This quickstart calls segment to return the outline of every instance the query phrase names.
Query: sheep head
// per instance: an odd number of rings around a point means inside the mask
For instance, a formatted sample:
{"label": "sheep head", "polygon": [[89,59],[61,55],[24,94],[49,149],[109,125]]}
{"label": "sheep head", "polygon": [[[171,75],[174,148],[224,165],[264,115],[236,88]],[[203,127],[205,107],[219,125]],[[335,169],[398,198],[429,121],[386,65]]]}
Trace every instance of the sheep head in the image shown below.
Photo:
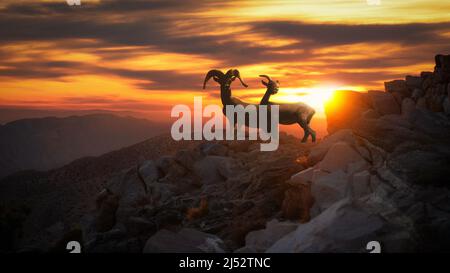
{"label": "sheep head", "polygon": [[206,84],[211,78],[222,86],[227,86],[229,87],[233,81],[237,78],[241,83],[244,87],[248,87],[248,85],[244,83],[240,75],[240,72],[236,69],[232,69],[228,70],[226,74],[219,70],[213,69],[215,70],[210,70],[207,74],[204,81],[203,88],[204,90],[206,86]]}
{"label": "sheep head", "polygon": [[278,92],[279,88],[279,82],[277,81],[273,81],[269,76],[265,75],[259,75],[259,76],[267,79],[267,82],[263,80],[262,79],[262,84],[267,87],[267,90],[272,94],[276,94]]}

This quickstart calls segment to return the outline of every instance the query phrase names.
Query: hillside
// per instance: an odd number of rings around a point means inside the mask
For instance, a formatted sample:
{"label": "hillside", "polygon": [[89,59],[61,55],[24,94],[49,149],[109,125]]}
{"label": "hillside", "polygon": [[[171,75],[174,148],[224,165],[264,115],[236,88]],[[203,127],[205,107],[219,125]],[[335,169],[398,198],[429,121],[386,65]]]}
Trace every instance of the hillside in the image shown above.
{"label": "hillside", "polygon": [[95,199],[96,193],[101,190],[105,183],[124,169],[135,168],[144,159],[155,159],[163,155],[170,155],[180,149],[192,147],[193,142],[178,142],[171,140],[170,135],[160,135],[134,145],[96,157],[87,157],[76,160],[66,166],[53,170],[40,172],[36,171],[22,171],[0,180],[0,219],[6,216],[9,220],[11,213],[13,219],[19,219],[23,236],[16,236],[11,234],[10,226],[3,221],[4,226],[0,226],[0,241],[5,242],[0,245],[9,248],[12,240],[17,247],[22,248],[28,245],[33,245],[37,242],[52,242],[53,236],[51,231],[49,239],[47,229],[52,229],[61,225],[70,226],[79,221],[82,215],[92,209]]}
{"label": "hillside", "polygon": [[145,120],[128,117],[123,117],[107,114],[94,114],[83,116],[74,116],[63,118],[52,117],[33,119],[23,119],[8,123],[0,127],[0,178],[21,170],[34,170],[43,171],[60,167],[76,159],[87,156],[96,156],[137,143],[163,132],[166,126]]}

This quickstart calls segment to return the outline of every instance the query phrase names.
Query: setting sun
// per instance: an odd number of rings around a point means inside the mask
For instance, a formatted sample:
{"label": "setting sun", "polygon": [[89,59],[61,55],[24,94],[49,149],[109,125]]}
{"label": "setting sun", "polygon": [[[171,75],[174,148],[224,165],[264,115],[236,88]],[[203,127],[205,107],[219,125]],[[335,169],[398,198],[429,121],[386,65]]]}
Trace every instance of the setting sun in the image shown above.
{"label": "setting sun", "polygon": [[324,112],[324,104],[331,98],[334,91],[341,89],[336,87],[313,87],[311,88],[297,88],[281,89],[278,94],[273,97],[273,102],[288,103],[302,102],[306,103],[311,106],[315,109],[318,116],[323,116]]}

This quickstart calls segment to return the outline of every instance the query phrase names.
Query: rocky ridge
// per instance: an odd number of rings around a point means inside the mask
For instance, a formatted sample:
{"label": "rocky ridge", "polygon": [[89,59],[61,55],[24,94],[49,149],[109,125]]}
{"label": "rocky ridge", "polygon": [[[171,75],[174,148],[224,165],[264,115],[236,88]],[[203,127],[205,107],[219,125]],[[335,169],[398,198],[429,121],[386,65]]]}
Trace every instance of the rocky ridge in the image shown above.
{"label": "rocky ridge", "polygon": [[97,198],[97,210],[84,219],[83,240],[88,251],[99,252],[119,251],[128,252],[201,252],[206,251],[219,252],[236,250],[245,243],[245,237],[250,231],[264,228],[266,222],[276,217],[287,218],[282,212],[286,191],[291,187],[284,182],[293,174],[304,169],[307,149],[294,137],[283,135],[280,148],[274,152],[260,152],[260,143],[251,141],[213,142],[203,143],[191,150],[180,150],[173,156],[167,156],[143,162],[138,169],[130,169],[123,172],[119,177],[110,181]]}
{"label": "rocky ridge", "polygon": [[326,106],[329,135],[317,144],[302,144],[294,137],[281,134],[279,150],[272,152],[260,152],[258,141],[206,142],[183,149],[172,155],[141,161],[137,167],[129,167],[110,177],[96,197],[95,208],[80,219],[79,225],[58,233],[60,240],[49,247],[56,250],[69,238],[80,240],[86,252],[315,252],[367,252],[366,245],[371,241],[379,241],[383,252],[450,251],[450,193],[449,189],[450,139],[450,121],[446,106],[449,94],[450,56],[437,55],[435,72],[422,72],[421,76],[386,82],[386,91],[371,91],[367,93],[335,92],[334,103]]}

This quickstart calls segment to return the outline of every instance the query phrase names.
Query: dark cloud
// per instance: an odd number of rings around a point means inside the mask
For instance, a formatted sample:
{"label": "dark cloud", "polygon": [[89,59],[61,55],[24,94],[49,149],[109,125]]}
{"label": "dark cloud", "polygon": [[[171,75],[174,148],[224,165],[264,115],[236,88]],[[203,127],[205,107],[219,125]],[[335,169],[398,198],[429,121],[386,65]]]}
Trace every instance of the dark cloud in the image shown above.
{"label": "dark cloud", "polygon": [[56,61],[36,60],[37,61],[17,62],[5,62],[1,63],[7,68],[0,69],[0,77],[11,77],[33,79],[39,79],[41,78],[57,80],[62,80],[61,78],[66,76],[73,75],[77,75],[86,73],[83,69],[88,66],[83,63],[77,62],[60,61]]}
{"label": "dark cloud", "polygon": [[[221,34],[221,29],[227,25],[218,26],[210,23],[210,30],[216,30],[215,35],[205,35],[199,30],[205,28],[204,20],[191,16],[192,12],[208,7],[220,5],[226,6],[227,1],[170,1],[103,1],[99,4],[77,10],[69,7],[63,3],[44,3],[31,6],[25,3],[9,5],[5,11],[0,12],[0,43],[6,43],[22,41],[30,42],[35,41],[56,41],[82,39],[91,39],[99,42],[101,46],[95,45],[94,49],[101,50],[102,47],[121,46],[138,46],[156,49],[160,51],[186,54],[201,55],[221,61],[226,65],[239,65],[259,63],[265,60],[278,61],[288,60],[289,56],[278,53],[268,53],[273,49],[260,46],[256,46],[240,40],[237,34]],[[129,52],[124,51],[106,52],[102,51],[104,58],[125,58],[129,56]],[[127,17],[122,20],[110,19],[111,12]],[[172,8],[166,13],[160,10],[166,8]],[[72,47],[77,50],[82,45],[77,44]],[[179,27],[187,21],[189,26]],[[39,16],[43,13],[47,16]],[[43,10],[48,12],[39,12]]]}
{"label": "dark cloud", "polygon": [[40,15],[71,14],[76,14],[82,11],[85,15],[88,13],[119,13],[139,11],[156,12],[170,12],[168,13],[178,12],[182,13],[205,9],[212,8],[219,6],[224,6],[230,3],[232,1],[220,0],[206,0],[202,1],[194,0],[105,0],[95,3],[86,2],[79,6],[68,6],[64,0],[59,2],[54,2],[32,3],[28,2],[14,3],[8,5],[1,11],[6,14],[13,14],[17,16]]}
{"label": "dark cloud", "polygon": [[179,91],[192,90],[200,90],[202,86],[202,79],[203,75],[200,75],[188,73],[184,74],[178,72],[167,70],[139,70],[117,69],[99,68],[97,71],[104,73],[132,79],[144,81],[141,83],[137,84],[138,87],[145,90],[175,90]]}
{"label": "dark cloud", "polygon": [[80,62],[58,61],[36,61],[32,62],[25,62],[3,63],[8,67],[4,69],[0,69],[0,77],[12,77],[30,79],[48,79],[64,81],[64,77],[78,75],[97,75],[116,76],[134,80],[142,81],[136,85],[138,88],[146,90],[175,90],[179,91],[194,90],[200,90],[202,86],[203,75],[188,73],[182,73],[170,70],[137,70],[101,67],[93,64],[88,64]]}
{"label": "dark cloud", "polygon": [[[103,47],[118,46],[132,46],[151,47],[164,52],[171,52],[183,54],[203,55],[208,58],[213,58],[223,62],[237,65],[257,63],[267,60],[278,61],[286,60],[290,58],[283,54],[269,54],[270,48],[259,46],[253,46],[247,42],[240,42],[238,38],[231,35],[204,35],[200,33],[189,35],[172,34],[174,26],[171,21],[156,19],[142,19],[131,22],[104,22],[62,18],[45,17],[41,18],[9,19],[0,18],[0,42],[35,41],[41,41],[71,39],[92,39],[100,41]],[[125,57],[130,56],[125,52],[116,52],[109,53]],[[105,57],[110,56],[107,52],[103,52]],[[7,27],[14,24],[14,28]]]}
{"label": "dark cloud", "polygon": [[[433,42],[442,40],[442,37],[438,34],[442,34],[450,29],[450,23],[425,23],[403,24],[376,24],[358,25],[336,24],[315,24],[299,22],[285,21],[277,21],[275,22],[258,22],[253,24],[253,31],[261,32],[269,36],[296,39],[300,41],[300,46],[304,45],[325,46],[373,42],[373,43],[384,42],[391,42],[409,44],[414,44],[426,42]],[[294,45],[288,47],[296,47],[299,45]]]}

